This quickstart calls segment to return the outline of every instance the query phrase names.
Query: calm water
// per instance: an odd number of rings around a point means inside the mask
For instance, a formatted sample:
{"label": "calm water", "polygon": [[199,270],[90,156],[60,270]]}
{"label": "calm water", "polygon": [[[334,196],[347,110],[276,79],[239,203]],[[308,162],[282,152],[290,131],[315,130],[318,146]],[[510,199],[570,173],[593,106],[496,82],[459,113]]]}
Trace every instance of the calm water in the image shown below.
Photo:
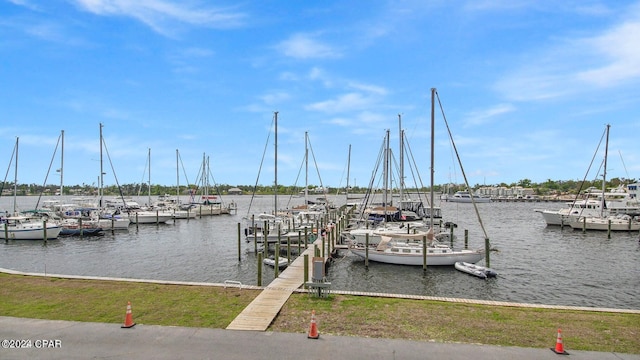
{"label": "calm water", "polygon": [[[421,268],[371,263],[366,271],[363,261],[343,250],[329,268],[328,275],[334,289],[399,293],[546,304],[640,309],[640,245],[638,233],[614,233],[609,240],[605,233],[593,232],[584,234],[579,231],[547,227],[535,208],[557,208],[562,204],[550,203],[491,203],[478,205],[493,248],[499,251],[491,253],[491,265],[500,275],[495,279],[481,280],[449,268],[428,268],[426,275]],[[250,196],[227,196],[225,202],[234,201],[239,204],[238,214],[177,221],[170,224],[130,226],[128,231],[111,233],[99,238],[63,238],[45,243],[41,241],[0,241],[0,267],[29,272],[185,281],[218,282],[233,280],[256,285],[257,262],[256,255],[246,250],[254,245],[241,242],[241,259],[238,261],[237,228],[249,206]],[[470,247],[484,247],[483,235],[471,204],[442,203],[445,220],[458,223],[456,234],[462,239],[464,229],[469,229]],[[273,208],[271,195],[253,199],[251,214]],[[31,208],[37,200],[34,196],[17,199],[21,209]],[[12,197],[0,197],[0,209],[12,209]],[[273,270],[266,266],[263,271],[263,285],[273,279]],[[289,198],[279,196],[278,205],[284,208]],[[302,200],[298,198],[290,206],[301,204]],[[463,241],[459,239],[456,246],[462,246]],[[339,204],[345,199],[339,198],[335,202]]]}

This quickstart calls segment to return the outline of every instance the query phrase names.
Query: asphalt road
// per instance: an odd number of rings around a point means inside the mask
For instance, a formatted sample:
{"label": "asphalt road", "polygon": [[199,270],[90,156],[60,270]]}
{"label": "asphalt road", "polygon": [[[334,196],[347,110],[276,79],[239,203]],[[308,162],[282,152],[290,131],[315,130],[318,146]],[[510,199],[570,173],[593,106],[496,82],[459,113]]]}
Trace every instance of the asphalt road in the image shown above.
{"label": "asphalt road", "polygon": [[323,335],[321,329],[319,339],[308,339],[307,334],[224,330],[220,329],[161,326],[139,324],[125,330],[118,324],[59,321],[5,317],[0,317],[0,339],[2,343],[0,350],[0,359],[222,359],[226,360],[243,359],[313,359],[348,360],[403,359],[475,360],[494,359],[543,360],[547,359],[596,360],[640,360],[640,355],[598,352],[572,351],[569,344],[563,344],[569,356],[555,354],[549,349],[555,346],[555,339],[551,337],[549,348],[539,349],[468,344],[427,342]]}

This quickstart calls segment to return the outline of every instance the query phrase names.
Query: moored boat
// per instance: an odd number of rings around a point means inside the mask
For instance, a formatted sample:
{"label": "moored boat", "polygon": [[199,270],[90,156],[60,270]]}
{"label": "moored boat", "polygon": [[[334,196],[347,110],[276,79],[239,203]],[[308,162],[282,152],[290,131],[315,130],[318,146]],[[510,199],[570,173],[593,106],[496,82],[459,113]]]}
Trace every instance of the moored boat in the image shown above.
{"label": "moored boat", "polygon": [[636,231],[640,230],[640,221],[639,221],[628,215],[618,215],[616,216],[607,216],[603,217],[595,216],[585,216],[573,219],[569,224],[573,229],[578,230],[624,231]]}
{"label": "moored boat", "polygon": [[469,193],[471,192],[465,191],[459,191],[451,195],[443,194],[440,199],[448,202],[467,203],[473,203],[471,202],[480,203],[486,203],[491,202],[491,198],[485,196],[474,194]]}
{"label": "moored boat", "polygon": [[484,250],[471,250],[467,249],[455,250],[445,244],[432,240],[427,244],[422,243],[422,236],[403,235],[395,240],[390,236],[381,236],[381,242],[376,246],[368,249],[360,244],[350,247],[350,252],[362,258],[367,258],[372,261],[392,264],[420,266],[424,264],[425,256],[424,250],[426,247],[426,266],[451,266],[458,262],[476,263],[484,257]]}
{"label": "moored boat", "polygon": [[56,239],[59,235],[62,229],[62,227],[57,224],[53,223],[34,221],[27,217],[23,216],[9,216],[3,220],[3,229],[0,229],[0,239],[25,240],[44,240],[45,238],[48,240]]}
{"label": "moored boat", "polygon": [[456,262],[454,265],[455,268],[460,271],[484,279],[498,276],[497,274],[493,269],[486,267],[470,263],[464,262]]}
{"label": "moored boat", "polygon": [[[283,257],[278,257],[278,268],[283,268],[287,266],[288,266],[289,262],[287,258]],[[263,263],[272,267],[276,267],[276,261],[275,257],[271,257],[263,260]]]}

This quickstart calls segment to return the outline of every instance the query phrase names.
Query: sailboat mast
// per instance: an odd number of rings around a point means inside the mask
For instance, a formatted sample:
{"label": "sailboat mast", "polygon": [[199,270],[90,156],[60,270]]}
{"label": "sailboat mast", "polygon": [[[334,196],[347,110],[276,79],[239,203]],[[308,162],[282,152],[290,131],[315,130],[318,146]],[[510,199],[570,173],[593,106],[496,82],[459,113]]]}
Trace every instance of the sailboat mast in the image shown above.
{"label": "sailboat mast", "polygon": [[61,130],[61,158],[60,177],[60,196],[64,196],[63,187],[63,179],[64,159],[64,130]]}
{"label": "sailboat mast", "polygon": [[148,148],[148,167],[149,165],[148,172],[148,204],[151,205],[151,179],[150,181],[151,175],[151,150],[152,149]]}
{"label": "sailboat mast", "polygon": [[278,113],[277,110],[274,114],[274,136],[275,140],[274,145],[275,154],[274,159],[275,164],[274,165],[274,208],[275,212],[274,215],[277,215],[278,207],[278,181],[277,177],[278,171],[277,167],[278,163],[278,157],[277,159],[278,153],[278,129],[277,127]]}
{"label": "sailboat mast", "polygon": [[308,199],[308,132],[305,132],[305,206],[309,204]]}
{"label": "sailboat mast", "polygon": [[204,188],[202,200],[207,201],[208,197],[208,189],[206,175],[206,153],[203,153],[202,170],[202,179],[201,177],[202,187]]}
{"label": "sailboat mast", "polygon": [[435,128],[435,96],[436,88],[431,88],[431,146],[430,169],[430,228],[433,229],[434,221],[434,148],[435,136],[434,132]]}
{"label": "sailboat mast", "polygon": [[348,153],[347,175],[346,188],[346,197],[348,203],[349,195],[349,185],[350,171],[350,167],[351,149],[351,144],[349,144]]}
{"label": "sailboat mast", "polygon": [[389,155],[390,149],[390,141],[389,139],[390,135],[390,131],[388,128],[386,132],[385,146],[384,167],[384,187],[383,200],[384,220],[386,223],[387,209],[388,200],[389,178],[389,171],[390,153]]}
{"label": "sailboat mast", "polygon": [[19,141],[19,137],[16,137],[15,152],[15,160],[14,181],[14,193],[13,210],[14,216],[17,212],[17,194],[18,172],[18,155]]}
{"label": "sailboat mast", "polygon": [[404,164],[403,139],[404,133],[402,129],[401,122],[401,114],[398,114],[399,136],[399,147],[400,169],[400,175],[399,184],[400,188],[399,193],[400,198],[399,203],[399,207],[398,205],[399,211],[400,219],[402,219],[403,204],[404,196],[403,198],[404,180]]}
{"label": "sailboat mast", "polygon": [[99,124],[100,132],[100,166],[99,189],[99,208],[103,208],[103,179],[104,175],[103,166],[103,135],[102,131],[103,125],[102,123]]}
{"label": "sailboat mast", "polygon": [[178,204],[180,203],[179,198],[180,194],[179,175],[179,152],[177,148],[176,151],[176,204]]}
{"label": "sailboat mast", "polygon": [[607,164],[608,150],[609,134],[610,124],[606,124],[606,135],[605,148],[603,177],[602,188],[602,194],[601,215],[603,215],[606,204],[605,196],[606,188],[606,182]]}

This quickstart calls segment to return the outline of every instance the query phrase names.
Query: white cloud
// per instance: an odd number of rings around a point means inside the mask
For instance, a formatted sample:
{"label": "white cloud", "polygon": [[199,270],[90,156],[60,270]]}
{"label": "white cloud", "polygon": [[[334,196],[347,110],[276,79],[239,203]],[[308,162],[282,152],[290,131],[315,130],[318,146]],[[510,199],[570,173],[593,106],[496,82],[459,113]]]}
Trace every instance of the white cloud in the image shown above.
{"label": "white cloud", "polygon": [[369,93],[380,95],[386,95],[388,91],[384,88],[379,86],[374,85],[366,84],[352,82],[348,85],[355,89],[365,91]]}
{"label": "white cloud", "polygon": [[482,125],[491,121],[491,119],[497,116],[507,113],[515,111],[516,109],[513,105],[509,104],[499,104],[491,108],[473,112],[467,115],[466,124],[470,126],[475,126]]}
{"label": "white cloud", "polygon": [[348,93],[339,96],[334,99],[314,103],[305,107],[310,110],[320,111],[330,113],[336,113],[355,110],[363,109],[371,105],[371,99],[359,93]]}
{"label": "white cloud", "polygon": [[608,87],[640,77],[640,48],[636,45],[640,43],[640,21],[628,22],[614,28],[601,35],[585,41],[586,45],[590,47],[600,55],[607,59],[606,63],[603,66],[582,71],[575,74],[578,80],[587,82],[602,87]]}
{"label": "white cloud", "polygon": [[15,5],[22,6],[31,10],[38,11],[41,9],[38,7],[39,6],[34,4],[30,1],[26,0],[8,0],[9,2],[14,4]]}
{"label": "white cloud", "polygon": [[81,8],[96,15],[109,16],[128,16],[138,20],[150,27],[155,31],[166,35],[175,30],[174,24],[179,23],[197,26],[216,28],[227,28],[240,26],[245,15],[241,13],[223,10],[202,8],[192,8],[182,4],[174,4],[165,0],[139,0],[135,1],[123,0],[72,0]]}
{"label": "white cloud", "polygon": [[326,58],[334,58],[341,57],[341,53],[332,47],[328,45],[316,40],[308,34],[293,34],[290,38],[279,43],[276,48],[286,56],[299,59]]}
{"label": "white cloud", "polygon": [[528,101],[571,96],[589,91],[626,85],[636,82],[640,79],[640,49],[636,46],[640,41],[640,6],[629,10],[631,16],[625,21],[614,25],[591,36],[572,38],[568,37],[546,49],[541,49],[522,56],[524,59],[518,68],[496,83],[496,88],[509,99],[520,101]]}
{"label": "white cloud", "polygon": [[281,103],[291,98],[290,94],[280,91],[279,91],[267,94],[260,97],[264,104],[269,105],[276,105]]}

